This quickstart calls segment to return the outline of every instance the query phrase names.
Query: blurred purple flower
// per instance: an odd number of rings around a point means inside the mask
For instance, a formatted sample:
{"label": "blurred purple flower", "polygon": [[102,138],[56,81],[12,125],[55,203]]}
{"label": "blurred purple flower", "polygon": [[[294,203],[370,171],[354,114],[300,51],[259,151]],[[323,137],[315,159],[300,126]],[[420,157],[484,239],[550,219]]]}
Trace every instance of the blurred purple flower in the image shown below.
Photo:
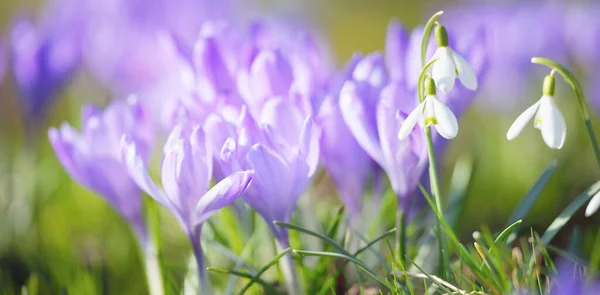
{"label": "blurred purple flower", "polygon": [[33,121],[38,123],[42,118],[46,110],[51,104],[60,90],[67,82],[79,64],[80,56],[79,46],[77,35],[62,31],[54,31],[39,29],[28,19],[22,19],[14,22],[10,28],[10,40],[13,74],[20,94],[25,115]]}
{"label": "blurred purple flower", "polygon": [[600,45],[600,21],[595,13],[600,9],[600,5],[596,3],[575,3],[570,5],[566,15],[565,27],[566,35],[566,43],[568,44],[570,56],[575,60],[585,73],[586,78],[583,82],[585,83],[587,97],[598,111],[600,108],[600,85],[596,70],[600,66],[600,62],[597,57],[597,51]]}
{"label": "blurred purple flower", "polygon": [[338,191],[338,195],[351,215],[356,215],[361,212],[363,194],[369,175],[374,175],[379,168],[358,143],[348,128],[343,118],[339,103],[339,96],[342,85],[338,85],[351,78],[353,72],[361,56],[355,55],[341,74],[338,81],[332,86],[331,94],[326,97],[315,120],[321,131],[320,140],[321,162],[331,177]]}
{"label": "blurred purple flower", "polygon": [[254,123],[249,116],[238,124],[237,137],[227,137],[220,154],[222,171],[233,171],[243,169],[251,169],[255,171],[254,179],[252,184],[244,195],[244,200],[262,216],[274,232],[277,239],[284,249],[289,245],[287,231],[273,225],[273,221],[289,222],[298,200],[308,185],[317,168],[319,156],[318,134],[311,117],[303,114],[298,107],[282,98],[275,98],[266,102],[261,112],[257,126],[250,126]]}
{"label": "blurred purple flower", "polygon": [[[420,129],[413,132],[408,140],[400,141],[397,138],[398,131],[406,116],[417,106],[416,81],[420,72],[420,46],[422,31],[418,29],[409,35],[398,22],[392,22],[388,28],[386,43],[386,58],[385,62],[379,53],[372,54],[361,59],[354,68],[351,78],[346,81],[340,93],[341,113],[350,131],[369,156],[383,168],[391,182],[392,188],[399,198],[400,205],[404,210],[408,210],[418,184],[427,165],[427,153],[424,134]],[[472,38],[461,38],[455,41],[455,48],[472,64],[480,80],[483,75],[487,59],[485,48],[485,38],[479,30]],[[451,108],[458,117],[471,102],[474,96],[473,92],[467,92],[462,85],[457,85],[451,92],[440,95],[440,99]],[[435,132],[437,150],[442,150],[443,142],[438,142]],[[431,56],[434,48],[430,47],[428,51]],[[468,45],[469,51],[462,50]]]}
{"label": "blurred purple flower", "polygon": [[[198,270],[201,282],[206,282],[205,269],[200,239],[202,224],[217,211],[235,201],[248,187],[253,177],[254,171],[244,171],[236,172],[228,176],[209,189],[212,176],[212,169],[213,161],[209,143],[199,125],[192,129],[182,125],[177,125],[172,131],[165,144],[161,172],[162,183],[164,190],[159,189],[149,175],[143,156],[143,146],[139,146],[136,141],[127,136],[123,138],[122,160],[130,175],[138,186],[162,205],[172,212],[190,239],[198,265]],[[204,283],[202,288],[208,288]]]}
{"label": "blurred purple flower", "polygon": [[71,177],[79,183],[104,197],[108,203],[130,223],[142,244],[146,241],[147,233],[143,216],[142,198],[141,193],[133,180],[127,175],[127,171],[121,161],[121,135],[126,134],[134,141],[138,147],[141,159],[148,160],[153,142],[152,123],[147,115],[131,97],[127,102],[115,101],[103,111],[93,106],[86,106],[83,110],[83,127],[80,133],[65,122],[59,129],[53,128],[49,129],[49,139],[59,160]]}
{"label": "blurred purple flower", "polygon": [[569,261],[563,260],[558,264],[557,273],[552,279],[550,289],[550,295],[587,295],[598,294],[600,291],[600,282],[592,281],[592,283],[586,282],[587,278],[582,267],[576,265]]}
{"label": "blurred purple flower", "polygon": [[486,50],[489,57],[489,64],[488,77],[478,90],[480,97],[484,98],[486,102],[482,106],[498,110],[506,110],[519,102],[518,98],[528,89],[528,82],[533,72],[530,61],[532,56],[542,56],[565,62],[567,57],[565,38],[565,6],[557,2],[548,1],[542,4],[536,2],[516,3],[512,5],[488,4],[475,4],[459,7],[446,13],[443,21],[447,25],[448,33],[468,39],[479,29],[483,30],[488,42]]}
{"label": "blurred purple flower", "polygon": [[5,77],[8,59],[6,49],[1,39],[0,40],[0,86],[2,85],[4,77]]}

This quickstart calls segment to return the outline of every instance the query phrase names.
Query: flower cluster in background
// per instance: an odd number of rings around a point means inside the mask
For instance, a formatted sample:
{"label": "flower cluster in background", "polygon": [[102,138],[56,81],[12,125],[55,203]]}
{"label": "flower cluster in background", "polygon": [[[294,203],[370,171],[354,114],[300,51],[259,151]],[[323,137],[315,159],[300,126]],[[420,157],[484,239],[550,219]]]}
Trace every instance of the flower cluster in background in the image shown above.
{"label": "flower cluster in background", "polygon": [[[31,138],[46,134],[54,155],[71,179],[105,200],[128,224],[148,267],[162,268],[151,263],[157,259],[156,211],[165,212],[179,224],[193,252],[199,278],[175,278],[177,286],[197,280],[204,295],[214,293],[206,268],[215,248],[209,242],[236,225],[220,209],[229,208],[248,239],[261,229],[252,215],[256,212],[269,232],[261,237],[274,237],[276,250],[286,250],[298,239],[289,229],[274,223],[308,219],[307,226],[319,228],[319,213],[310,207],[319,193],[318,184],[326,174],[348,217],[351,230],[366,233],[378,213],[390,206],[408,215],[408,220],[434,220],[422,210],[426,201],[419,185],[430,188],[429,157],[447,158],[449,140],[459,136],[459,123],[473,104],[491,113],[526,100],[536,73],[530,62],[531,56],[546,56],[575,67],[585,77],[584,86],[594,107],[600,106],[600,91],[593,72],[599,61],[594,50],[600,43],[600,24],[594,15],[596,4],[537,3],[533,4],[466,4],[448,10],[425,51],[426,62],[432,61],[421,98],[419,79],[422,72],[421,44],[424,29],[390,19],[380,51],[356,53],[348,60],[335,59],[336,44],[328,44],[312,26],[268,17],[254,18],[247,13],[255,3],[240,1],[51,0],[38,20],[24,15],[13,19],[0,43],[0,78],[13,83],[24,130],[22,145],[37,144]],[[565,143],[567,122],[555,104],[553,71],[551,91],[544,86],[542,98],[518,117],[506,136],[513,140],[533,118],[547,146],[559,150]],[[87,88],[76,93],[82,103],[80,120],[52,112],[62,93],[81,77],[91,78],[104,89],[107,100],[101,107],[86,100]],[[289,292],[302,290],[290,251],[280,261]],[[34,205],[7,195],[6,216],[23,214],[20,207],[31,207],[28,214],[37,215]],[[579,284],[569,285],[565,268],[559,268],[553,293],[584,288]],[[147,270],[146,279],[173,284],[155,269]],[[434,127],[429,155],[426,126]],[[18,149],[8,142],[2,151]],[[216,226],[212,216],[221,218]]]}

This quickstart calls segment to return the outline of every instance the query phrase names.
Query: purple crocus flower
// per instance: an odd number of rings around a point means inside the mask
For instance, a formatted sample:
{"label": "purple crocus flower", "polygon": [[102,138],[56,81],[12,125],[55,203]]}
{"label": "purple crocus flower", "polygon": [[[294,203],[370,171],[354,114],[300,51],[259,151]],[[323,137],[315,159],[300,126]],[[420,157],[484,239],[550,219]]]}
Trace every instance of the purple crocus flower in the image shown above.
{"label": "purple crocus flower", "polygon": [[482,83],[478,91],[486,103],[481,105],[496,111],[509,109],[517,103],[529,86],[529,79],[533,73],[530,58],[534,56],[542,56],[563,62],[567,59],[565,39],[565,7],[560,2],[548,1],[544,3],[531,2],[502,5],[496,3],[471,5],[459,7],[445,14],[444,21],[448,28],[449,33],[468,39],[479,29],[483,30],[489,40],[486,51],[489,56],[488,83]]}
{"label": "purple crocus flower", "polygon": [[180,124],[173,129],[164,146],[161,173],[162,183],[164,190],[160,189],[149,176],[143,156],[143,147],[139,146],[136,141],[128,137],[123,138],[123,146],[122,159],[127,168],[129,174],[138,186],[162,205],[172,212],[190,239],[197,263],[200,280],[203,291],[209,292],[209,284],[206,276],[200,237],[203,223],[217,211],[233,202],[247,189],[253,177],[254,172],[249,170],[236,172],[228,176],[209,189],[212,173],[213,158],[210,149],[210,145],[199,125],[192,127]]}
{"label": "purple crocus flower", "polygon": [[[409,140],[399,141],[397,137],[398,131],[404,120],[417,104],[416,81],[420,72],[420,44],[423,31],[415,30],[409,36],[399,23],[393,22],[389,25],[386,43],[386,61],[377,53],[369,55],[358,62],[351,79],[347,80],[340,93],[341,113],[352,134],[367,153],[381,166],[388,176],[393,190],[398,195],[401,208],[406,211],[410,208],[410,204],[427,165],[427,152],[424,133],[421,129],[412,132]],[[455,48],[469,60],[479,77],[484,72],[486,60],[483,33],[477,33],[477,38],[467,39],[469,43],[459,39]],[[466,92],[461,85],[439,98],[456,113],[461,114],[471,102],[475,94]],[[463,43],[470,45],[469,51],[463,51]],[[433,50],[428,51],[433,55]],[[436,146],[441,146],[438,142]]]}
{"label": "purple crocus flower", "polygon": [[146,242],[147,234],[143,214],[142,198],[141,193],[134,181],[127,174],[126,168],[121,161],[120,143],[122,134],[127,134],[137,145],[141,159],[145,160],[149,158],[153,140],[152,124],[149,117],[134,99],[130,98],[127,102],[121,101],[115,101],[103,111],[93,106],[86,106],[83,110],[83,127],[81,133],[65,122],[60,128],[50,128],[49,133],[49,139],[59,160],[71,177],[82,185],[104,197],[108,203],[130,223],[142,245]]}
{"label": "purple crocus flower", "polygon": [[410,141],[398,141],[397,134],[400,126],[409,111],[407,107],[403,107],[402,102],[411,101],[411,92],[398,83],[388,84],[386,65],[381,55],[376,53],[365,57],[359,61],[355,68],[351,79],[346,81],[340,93],[340,102],[341,112],[347,126],[358,142],[374,161],[378,163],[387,174],[393,189],[399,198],[400,206],[403,210],[408,210],[410,200],[427,162],[427,154],[424,143],[424,137],[421,131],[413,133]]}
{"label": "purple crocus flower", "polygon": [[355,216],[361,211],[363,194],[369,175],[375,174],[378,167],[355,139],[344,121],[339,104],[339,96],[342,85],[338,85],[351,78],[353,72],[361,56],[355,54],[347,67],[339,77],[341,81],[332,85],[332,93],[326,97],[315,120],[321,130],[320,141],[321,161],[336,186],[340,198],[351,216]]}
{"label": "purple crocus flower", "polygon": [[253,121],[248,117],[240,123],[237,133],[237,137],[229,137],[225,142],[221,151],[221,164],[223,171],[246,169],[251,169],[255,171],[253,183],[244,195],[244,200],[262,216],[274,232],[277,239],[284,249],[289,245],[287,231],[273,225],[273,221],[289,222],[298,200],[308,185],[317,168],[319,157],[318,134],[311,117],[303,114],[297,106],[282,98],[275,98],[266,102],[260,115],[257,126],[251,126]]}
{"label": "purple crocus flower", "polygon": [[38,29],[29,19],[21,19],[11,24],[10,33],[12,64],[13,74],[21,97],[25,115],[34,121],[39,122],[52,101],[74,72],[79,63],[79,44],[76,35],[59,31],[55,32]]}
{"label": "purple crocus flower", "polygon": [[557,274],[552,278],[549,295],[587,295],[598,294],[600,291],[600,281],[585,282],[588,280],[582,268],[569,261],[563,260],[558,265]]}

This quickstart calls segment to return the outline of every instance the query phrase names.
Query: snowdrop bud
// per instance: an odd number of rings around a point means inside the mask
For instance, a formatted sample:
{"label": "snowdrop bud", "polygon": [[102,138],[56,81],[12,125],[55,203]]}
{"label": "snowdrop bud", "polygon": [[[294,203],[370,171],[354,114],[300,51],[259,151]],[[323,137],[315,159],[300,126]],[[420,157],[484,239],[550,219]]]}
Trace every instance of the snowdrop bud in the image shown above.
{"label": "snowdrop bud", "polygon": [[446,30],[444,26],[439,24],[435,27],[434,31],[435,39],[438,46],[439,47],[447,47],[449,42],[448,41],[448,35]]}
{"label": "snowdrop bud", "polygon": [[543,90],[543,95],[552,96],[554,95],[555,89],[555,79],[553,74],[549,74],[551,75],[546,76],[543,82],[543,87],[542,92]]}
{"label": "snowdrop bud", "polygon": [[425,95],[436,95],[436,87],[433,79],[429,76],[428,75],[425,79],[424,83],[425,91]]}

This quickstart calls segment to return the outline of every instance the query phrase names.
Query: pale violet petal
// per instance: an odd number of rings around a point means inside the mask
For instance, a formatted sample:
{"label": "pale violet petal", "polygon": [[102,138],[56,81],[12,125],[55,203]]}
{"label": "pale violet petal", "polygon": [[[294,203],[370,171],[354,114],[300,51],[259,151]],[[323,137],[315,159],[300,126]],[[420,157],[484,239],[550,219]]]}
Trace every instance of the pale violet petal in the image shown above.
{"label": "pale violet petal", "polygon": [[458,73],[458,77],[461,83],[468,89],[472,90],[476,90],[478,86],[477,78],[473,69],[471,65],[461,56],[457,52],[452,51],[452,55],[454,60],[455,66]]}
{"label": "pale violet petal", "polygon": [[123,136],[121,140],[122,152],[122,161],[125,166],[130,177],[140,188],[162,205],[170,209],[174,207],[166,197],[164,193],[154,182],[151,178],[148,172],[145,164],[141,156],[138,152],[134,143],[127,136]]}
{"label": "pale violet petal", "polygon": [[453,88],[456,75],[456,69],[451,49],[447,47],[440,47],[436,52],[435,56],[439,59],[431,66],[432,68],[431,74],[434,81],[437,87],[444,92],[448,92]]}
{"label": "pale violet petal", "polygon": [[459,128],[457,119],[451,110],[445,105],[436,98],[432,96],[429,103],[433,104],[433,108],[435,113],[435,119],[437,120],[437,124],[435,126],[436,129],[441,136],[447,139],[451,139],[455,137],[458,133]]}
{"label": "pale violet petal", "polygon": [[246,171],[236,172],[222,180],[209,190],[197,203],[192,218],[192,229],[204,222],[218,210],[230,204],[238,198],[243,193],[244,193],[250,184],[255,171],[250,170]]}
{"label": "pale violet petal", "polygon": [[423,116],[424,109],[425,105],[425,101],[424,101],[415,108],[409,115],[402,124],[399,130],[398,134],[398,138],[399,140],[403,140],[407,138],[412,130],[416,124]]}
{"label": "pale violet petal", "polygon": [[525,126],[533,117],[536,113],[540,105],[540,100],[534,104],[526,109],[521,115],[519,115],[509,129],[506,136],[509,141],[517,137]]}

